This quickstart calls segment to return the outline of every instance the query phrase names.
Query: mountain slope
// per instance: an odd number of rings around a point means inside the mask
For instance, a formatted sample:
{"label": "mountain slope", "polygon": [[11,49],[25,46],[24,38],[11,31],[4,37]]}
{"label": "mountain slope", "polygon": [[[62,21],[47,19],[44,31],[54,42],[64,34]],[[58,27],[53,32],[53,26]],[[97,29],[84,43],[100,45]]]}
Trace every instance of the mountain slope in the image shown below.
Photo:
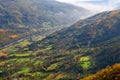
{"label": "mountain slope", "polygon": [[[27,1],[21,0],[1,0],[0,3],[0,30],[4,31],[4,33],[0,31],[1,35],[4,35],[5,37],[0,36],[1,41],[0,44],[4,43],[10,40],[15,40],[16,38],[20,38],[24,36],[25,37],[32,33],[32,34],[38,32],[43,33],[47,31],[48,31],[48,34],[51,31],[53,31],[59,28],[60,29],[65,26],[71,25],[73,23],[79,19],[88,15],[89,13],[89,11],[85,9],[75,6],[68,4],[58,2],[53,0],[54,1],[44,0],[36,0],[38,1],[30,0],[25,0]],[[18,36],[16,37],[10,37],[14,35]]]}
{"label": "mountain slope", "polygon": [[[119,34],[120,29],[119,24],[120,26],[120,21],[119,23],[120,17],[120,11],[118,10],[116,11],[106,12],[98,14],[92,17],[82,21],[80,21],[73,25],[69,28],[67,28],[52,34],[41,41],[36,43],[36,44],[30,46],[30,49],[36,50],[39,49],[45,49],[49,46],[51,46],[50,50],[51,54],[50,55],[53,53],[64,54],[68,54],[72,55],[72,58],[70,60],[78,59],[75,61],[80,64],[83,68],[89,70],[85,73],[93,73],[102,68],[103,68],[108,65],[112,65],[115,63],[119,63],[120,61],[120,40],[119,42],[120,36],[120,32]],[[82,61],[83,59],[83,63]]]}
{"label": "mountain slope", "polygon": [[[99,42],[101,42],[101,43],[112,38],[119,36],[119,32],[118,32],[120,28],[119,28],[118,24],[119,26],[119,11],[114,11],[116,12],[111,12],[109,13],[107,12],[99,14],[95,16],[82,21],[78,22],[71,27],[67,29],[64,29],[56,33],[52,34],[52,35],[47,37],[45,40],[47,40],[48,37],[49,41],[50,42],[54,41],[53,39],[59,40],[60,38],[61,42],[63,41],[64,43],[65,41],[64,45],[68,44],[73,43],[81,42],[81,46],[86,47],[92,47],[96,46],[95,44]],[[71,44],[68,49],[73,46]],[[55,43],[58,41],[54,42]],[[89,41],[89,45],[88,43]],[[59,42],[58,44],[60,44]],[[99,43],[98,45],[100,45]],[[62,46],[61,44],[60,46]],[[76,39],[78,40],[75,40]]]}
{"label": "mountain slope", "polygon": [[120,10],[115,10],[117,11],[105,12],[101,13],[87,19],[79,21],[75,24],[68,28],[63,29],[52,34],[48,36],[42,40],[26,46],[21,47],[20,45],[21,44],[12,46],[7,49],[1,50],[2,56],[1,54],[0,60],[2,61],[0,64],[0,74],[2,78],[6,79],[10,79],[17,78],[39,80],[39,79],[44,80],[44,79],[49,80],[78,80],[90,74],[95,73],[99,70],[106,67],[106,66],[115,64],[116,63],[120,63],[120,40],[119,42],[120,36],[120,32],[119,34],[120,29],[119,24],[120,26]]}

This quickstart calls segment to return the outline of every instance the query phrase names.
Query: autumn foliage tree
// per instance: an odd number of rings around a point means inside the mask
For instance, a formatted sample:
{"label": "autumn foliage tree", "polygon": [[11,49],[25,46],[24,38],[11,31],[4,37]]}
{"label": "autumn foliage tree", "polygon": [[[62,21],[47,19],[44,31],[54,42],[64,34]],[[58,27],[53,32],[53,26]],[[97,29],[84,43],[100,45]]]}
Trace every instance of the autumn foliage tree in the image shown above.
{"label": "autumn foliage tree", "polygon": [[107,66],[106,68],[101,70],[95,74],[94,74],[80,80],[120,80],[120,64],[116,64],[112,66]]}

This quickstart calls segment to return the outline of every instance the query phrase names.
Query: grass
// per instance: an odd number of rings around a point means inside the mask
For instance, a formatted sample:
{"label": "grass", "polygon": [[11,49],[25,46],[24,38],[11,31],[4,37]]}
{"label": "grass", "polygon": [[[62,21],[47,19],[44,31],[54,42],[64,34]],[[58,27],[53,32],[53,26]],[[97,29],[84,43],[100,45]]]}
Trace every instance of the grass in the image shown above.
{"label": "grass", "polygon": [[2,70],[0,70],[0,73],[2,73]]}
{"label": "grass", "polygon": [[34,62],[34,65],[42,64],[44,61],[45,60],[38,60]]}
{"label": "grass", "polygon": [[55,64],[51,64],[47,69],[48,71],[51,70],[55,70],[59,65],[59,63],[53,63]]}
{"label": "grass", "polygon": [[31,60],[28,58],[18,58],[17,60],[16,58],[16,63],[20,63]]}
{"label": "grass", "polygon": [[23,54],[13,54],[14,56],[19,57],[26,57],[31,55],[32,54],[25,53]]}
{"label": "grass", "polygon": [[80,64],[84,69],[88,69],[90,66],[91,65],[90,58],[89,56],[83,56],[85,57],[81,57],[80,60]]}
{"label": "grass", "polygon": [[[34,77],[36,77],[36,80],[38,80],[42,79],[43,80],[43,78],[47,77],[47,74],[43,72],[33,72],[35,73],[30,73],[28,74]],[[38,78],[40,79],[37,79]]]}
{"label": "grass", "polygon": [[24,47],[32,43],[27,40],[25,40],[23,41],[18,44],[20,47]]}
{"label": "grass", "polygon": [[8,60],[4,61],[4,62],[9,63],[15,62],[17,60],[15,59],[12,59]]}
{"label": "grass", "polygon": [[27,40],[25,40],[21,42],[16,44],[17,45],[12,45],[4,49],[0,50],[1,54],[3,52],[11,53],[15,53],[18,49],[19,51],[19,47],[22,48],[23,48],[26,50],[28,50],[28,48],[24,48],[24,46],[25,47],[30,44],[31,44],[31,42]]}
{"label": "grass", "polygon": [[81,63],[81,66],[86,69],[88,69],[90,67],[91,63],[89,61],[87,62],[88,61]]}
{"label": "grass", "polygon": [[5,64],[5,61],[1,61],[0,64],[0,66]]}
{"label": "grass", "polygon": [[26,73],[30,72],[30,68],[26,67],[22,68],[19,70],[24,73]]}
{"label": "grass", "polygon": [[50,50],[52,47],[52,45],[50,45],[46,47],[46,50]]}
{"label": "grass", "polygon": [[80,58],[80,61],[88,61],[90,59],[89,56],[85,56],[85,57]]}
{"label": "grass", "polygon": [[0,80],[4,80],[1,78],[0,76]]}
{"label": "grass", "polygon": [[[12,75],[15,77],[21,74],[25,74],[24,75],[29,73],[30,72],[30,68],[26,67],[22,67],[24,68],[20,68],[20,70]],[[18,79],[20,80],[20,78]]]}
{"label": "grass", "polygon": [[36,41],[42,40],[42,39],[46,37],[43,35],[39,35],[41,36],[34,37],[33,40]]}
{"label": "grass", "polygon": [[15,48],[15,46],[11,46],[9,47],[8,47],[4,50],[11,52],[15,52],[19,49]]}
{"label": "grass", "polygon": [[16,64],[14,65],[19,64],[20,64],[30,60],[29,58],[17,58],[13,59],[7,60],[1,63],[0,64],[1,65],[5,65],[5,63]]}

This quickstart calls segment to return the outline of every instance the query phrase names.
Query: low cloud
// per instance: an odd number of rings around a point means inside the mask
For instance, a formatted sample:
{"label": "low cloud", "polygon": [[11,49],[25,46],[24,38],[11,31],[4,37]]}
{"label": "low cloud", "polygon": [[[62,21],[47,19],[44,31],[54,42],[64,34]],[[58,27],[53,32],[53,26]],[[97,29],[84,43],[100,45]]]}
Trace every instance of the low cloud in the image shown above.
{"label": "low cloud", "polygon": [[116,5],[116,4],[120,3],[120,0],[56,0],[62,2],[69,3],[82,7],[83,7],[90,10],[94,12],[98,12],[107,11],[113,10]]}

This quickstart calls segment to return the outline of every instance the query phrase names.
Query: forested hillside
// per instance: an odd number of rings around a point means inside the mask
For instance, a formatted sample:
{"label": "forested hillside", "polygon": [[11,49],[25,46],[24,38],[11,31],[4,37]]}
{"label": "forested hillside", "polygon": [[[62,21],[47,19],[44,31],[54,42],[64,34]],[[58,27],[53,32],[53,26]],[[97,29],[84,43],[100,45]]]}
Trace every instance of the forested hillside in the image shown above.
{"label": "forested hillside", "polygon": [[87,10],[83,8],[72,5],[70,4],[62,3],[52,0],[54,1],[48,0],[0,0],[0,42],[1,46],[2,46],[18,39],[26,37],[31,35],[40,34],[45,34],[47,31],[47,34],[52,32],[56,30],[58,30],[66,26],[70,25],[78,20],[87,16],[90,12]]}
{"label": "forested hillside", "polygon": [[[107,66],[108,65],[112,65],[120,62],[120,41],[119,42],[120,36],[120,32],[119,34],[120,29],[119,24],[120,26],[120,21],[119,23],[120,17],[120,12],[119,10],[115,10],[117,11],[105,12],[101,13],[89,18],[85,20],[79,21],[75,24],[73,25],[69,28],[67,28],[52,34],[41,41],[37,42],[32,45],[29,46],[30,50],[32,49],[33,50],[48,49],[48,51],[44,53],[50,56],[53,55],[60,56],[70,56],[70,58],[65,57],[67,58],[64,59],[69,62],[66,63],[69,64],[69,68],[71,68],[65,71],[71,70],[71,72],[68,73],[73,73],[73,72],[78,71],[82,69],[84,75],[91,73],[93,73]],[[76,65],[76,67],[72,68],[72,65],[70,64]],[[54,60],[56,57],[51,58]],[[72,71],[72,70],[76,70],[74,71]]]}
{"label": "forested hillside", "polygon": [[116,63],[120,63],[120,40],[119,42],[120,36],[120,32],[119,34],[120,29],[119,24],[120,26],[120,10],[116,10],[116,11],[105,12],[101,13],[89,18],[82,20],[79,21],[70,27],[57,31],[52,34],[47,36],[48,37],[42,37],[42,40],[38,41],[34,41],[26,40],[22,42],[15,45],[13,45],[4,49],[0,50],[1,55],[0,56],[0,62],[1,60],[0,67],[0,74],[2,79],[26,79],[31,80],[29,79],[36,80],[78,80],[83,78],[91,74],[95,73],[99,70],[104,68],[109,65],[112,65]]}

